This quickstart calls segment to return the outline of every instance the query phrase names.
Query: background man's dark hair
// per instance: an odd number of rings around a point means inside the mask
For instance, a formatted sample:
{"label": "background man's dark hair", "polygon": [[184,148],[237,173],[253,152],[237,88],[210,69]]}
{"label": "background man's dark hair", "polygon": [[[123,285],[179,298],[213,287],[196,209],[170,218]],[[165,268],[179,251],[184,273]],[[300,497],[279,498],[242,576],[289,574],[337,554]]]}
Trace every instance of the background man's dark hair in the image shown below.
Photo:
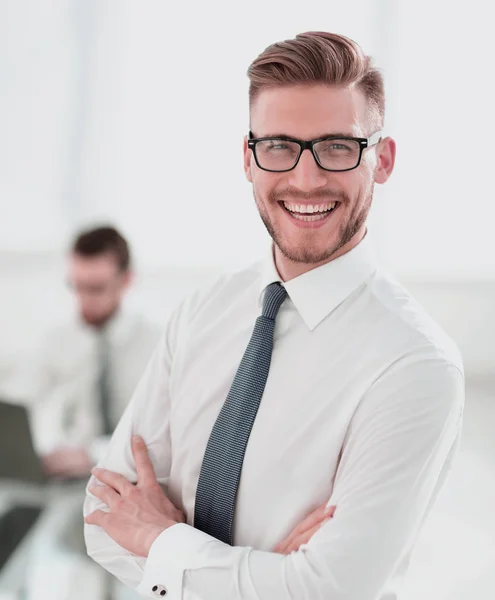
{"label": "background man's dark hair", "polygon": [[114,256],[121,271],[127,271],[130,267],[130,254],[128,242],[114,227],[106,226],[86,230],[80,233],[75,240],[72,246],[72,252],[84,257],[95,257],[104,254],[110,254]]}

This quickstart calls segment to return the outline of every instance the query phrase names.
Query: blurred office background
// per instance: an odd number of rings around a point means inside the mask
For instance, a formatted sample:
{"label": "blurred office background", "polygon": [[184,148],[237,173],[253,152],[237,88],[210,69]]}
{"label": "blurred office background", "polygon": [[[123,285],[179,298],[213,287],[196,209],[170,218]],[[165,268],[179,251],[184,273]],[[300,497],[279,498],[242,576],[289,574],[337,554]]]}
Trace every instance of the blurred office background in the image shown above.
{"label": "blurred office background", "polygon": [[[137,280],[127,304],[163,324],[179,299],[223,270],[239,268],[263,256],[269,244],[242,169],[242,139],[248,129],[246,68],[268,44],[306,30],[330,30],[348,35],[360,43],[384,71],[387,94],[386,132],[398,142],[397,166],[390,183],[377,189],[369,227],[379,256],[453,337],[463,354],[468,379],[463,444],[450,479],[424,529],[411,566],[407,598],[429,600],[481,600],[495,597],[495,352],[495,262],[493,156],[490,126],[494,103],[492,25],[485,3],[399,2],[380,0],[230,3],[226,1],[167,3],[157,0],[0,0],[0,382],[10,376],[47,330],[73,308],[64,280],[65,251],[76,229],[102,222],[116,224],[128,237],[137,260]],[[74,578],[90,585],[87,566],[55,552],[61,570],[70,569],[59,596],[75,598]],[[53,600],[54,592],[37,589],[37,597]]]}

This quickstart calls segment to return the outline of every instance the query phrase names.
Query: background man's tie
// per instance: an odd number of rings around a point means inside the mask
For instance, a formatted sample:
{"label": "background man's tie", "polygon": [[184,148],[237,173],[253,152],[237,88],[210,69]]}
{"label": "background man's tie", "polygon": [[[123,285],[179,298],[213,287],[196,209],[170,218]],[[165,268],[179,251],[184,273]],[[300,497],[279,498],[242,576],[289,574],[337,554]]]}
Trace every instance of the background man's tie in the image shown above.
{"label": "background man's tie", "polygon": [[109,342],[104,332],[100,332],[98,342],[98,375],[97,386],[99,397],[99,404],[103,435],[109,435],[113,433],[113,429],[111,417],[111,391],[110,384],[111,380],[110,371],[110,351]]}
{"label": "background man's tie", "polygon": [[256,321],[252,336],[240,364],[225,402],[213,427],[206,449],[200,473],[196,495],[194,526],[228,544],[233,545],[232,529],[236,496],[246,447],[265,386],[270,366],[273,344],[273,335],[276,315],[287,294],[285,288],[278,283],[272,283],[266,289],[263,302],[262,314]]}

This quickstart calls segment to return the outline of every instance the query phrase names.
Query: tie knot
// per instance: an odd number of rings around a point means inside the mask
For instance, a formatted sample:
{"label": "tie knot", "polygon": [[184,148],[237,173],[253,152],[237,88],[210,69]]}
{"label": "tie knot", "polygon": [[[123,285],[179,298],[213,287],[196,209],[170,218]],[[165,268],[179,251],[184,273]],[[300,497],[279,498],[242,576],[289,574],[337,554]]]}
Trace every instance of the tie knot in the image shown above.
{"label": "tie knot", "polygon": [[275,319],[280,307],[287,296],[287,290],[278,282],[269,285],[266,289],[263,301],[262,316],[266,317],[273,320]]}

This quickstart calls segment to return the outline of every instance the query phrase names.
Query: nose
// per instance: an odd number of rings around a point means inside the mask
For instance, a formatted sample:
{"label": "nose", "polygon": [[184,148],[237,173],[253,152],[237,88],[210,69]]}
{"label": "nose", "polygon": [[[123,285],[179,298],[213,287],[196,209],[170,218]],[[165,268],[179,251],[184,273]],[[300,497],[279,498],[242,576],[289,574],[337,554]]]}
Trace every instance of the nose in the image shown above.
{"label": "nose", "polygon": [[310,150],[308,149],[304,149],[297,165],[290,173],[290,184],[303,191],[310,191],[325,185],[327,181],[326,172],[318,166]]}

